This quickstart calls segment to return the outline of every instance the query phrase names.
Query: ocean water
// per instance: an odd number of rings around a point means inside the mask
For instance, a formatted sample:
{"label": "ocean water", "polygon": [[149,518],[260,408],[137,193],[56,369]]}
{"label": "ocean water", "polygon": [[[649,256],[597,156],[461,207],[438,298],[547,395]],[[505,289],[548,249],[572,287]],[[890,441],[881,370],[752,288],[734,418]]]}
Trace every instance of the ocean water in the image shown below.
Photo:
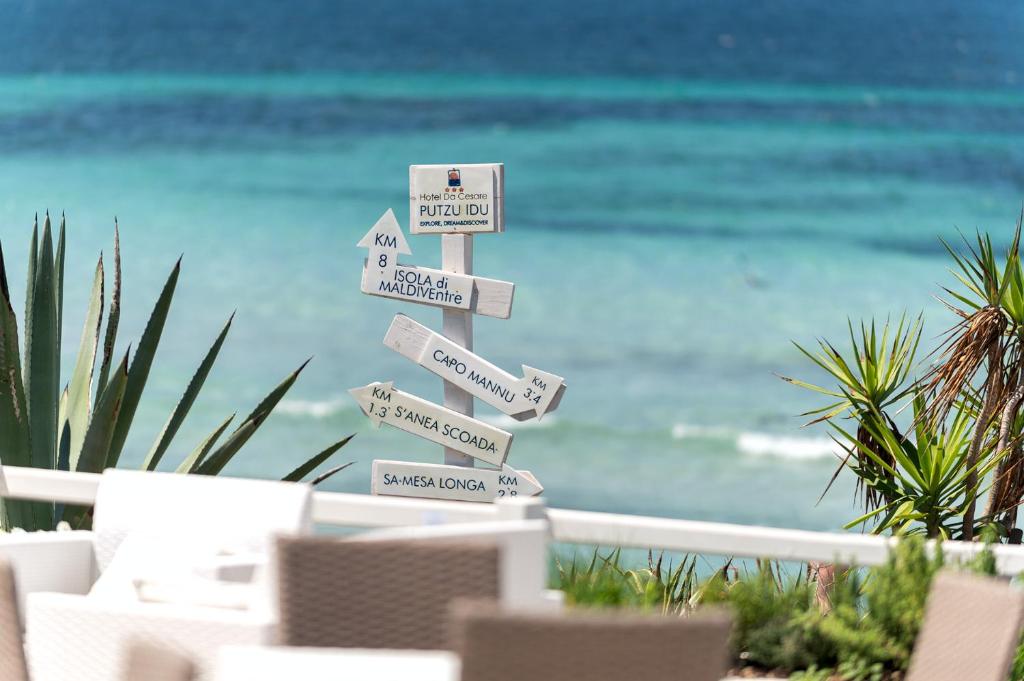
{"label": "ocean water", "polygon": [[[125,2],[0,2],[0,238],[19,300],[32,217],[37,210],[66,211],[70,223],[65,358],[70,371],[96,257],[111,252],[114,215],[121,224],[125,292],[121,350],[138,337],[162,282],[181,253],[184,268],[165,336],[123,462],[139,464],[224,320],[238,311],[231,334],[205,390],[165,461],[171,467],[228,414],[247,411],[290,370],[314,356],[292,393],[228,470],[233,474],[274,478],[344,434],[359,433],[337,459],[357,463],[325,484],[328,489],[367,493],[372,458],[439,462],[439,448],[392,429],[373,430],[345,391],[383,379],[427,399],[441,400],[440,380],[384,347],[380,340],[396,311],[440,329],[440,311],[361,295],[359,238],[389,206],[406,225],[409,163],[505,162],[507,233],[476,238],[476,273],[517,283],[511,320],[476,319],[476,351],[509,371],[525,363],[566,376],[569,388],[559,410],[539,423],[517,424],[480,405],[477,414],[516,433],[509,464],[535,472],[555,506],[807,528],[837,528],[854,516],[849,479],[816,503],[836,464],[836,448],[822,429],[802,429],[799,413],[818,403],[775,374],[819,378],[790,343],[844,337],[847,319],[924,312],[929,340],[952,322],[932,296],[951,281],[939,237],[983,227],[1005,242],[1024,199],[1024,56],[1018,44],[1024,8],[1000,2],[813,3],[789,0],[758,8],[744,2],[432,3]],[[439,239],[410,237],[415,264],[439,266]]]}

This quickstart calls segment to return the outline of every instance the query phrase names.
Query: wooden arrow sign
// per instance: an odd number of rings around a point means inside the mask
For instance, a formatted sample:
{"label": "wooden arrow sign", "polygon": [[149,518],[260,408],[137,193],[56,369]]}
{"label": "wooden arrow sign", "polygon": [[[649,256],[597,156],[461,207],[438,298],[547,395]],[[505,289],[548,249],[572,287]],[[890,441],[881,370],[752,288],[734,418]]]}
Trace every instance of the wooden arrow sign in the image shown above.
{"label": "wooden arrow sign", "polygon": [[392,382],[383,383],[375,382],[349,391],[357,401],[362,410],[376,426],[385,423],[410,433],[458,451],[495,466],[501,466],[506,460],[513,438],[513,434],[394,388]]}
{"label": "wooden arrow sign", "polygon": [[369,249],[369,255],[363,269],[361,284],[362,293],[440,307],[470,311],[481,315],[505,319],[510,316],[515,284],[510,282],[452,273],[428,268],[397,264],[397,254],[412,255],[393,211],[389,209],[356,245]]}
{"label": "wooden arrow sign", "polygon": [[394,319],[385,337],[384,344],[460,388],[518,420],[526,420],[535,416],[539,419],[547,412],[557,408],[565,389],[564,381],[561,377],[523,365],[524,377],[517,378],[439,334],[399,313]]}
{"label": "wooden arrow sign", "polygon": [[506,465],[499,470],[381,460],[374,460],[372,468],[372,494],[481,502],[492,502],[496,499],[508,496],[535,496],[542,492],[543,488],[534,476],[526,471],[518,471]]}

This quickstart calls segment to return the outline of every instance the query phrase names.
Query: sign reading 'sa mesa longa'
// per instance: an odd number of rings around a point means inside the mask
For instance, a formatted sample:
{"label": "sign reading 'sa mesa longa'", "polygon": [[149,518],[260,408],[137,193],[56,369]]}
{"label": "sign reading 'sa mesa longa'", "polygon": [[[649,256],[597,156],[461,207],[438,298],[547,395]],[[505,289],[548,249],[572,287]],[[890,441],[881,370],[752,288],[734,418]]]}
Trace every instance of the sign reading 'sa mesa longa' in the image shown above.
{"label": "sign reading 'sa mesa longa'", "polygon": [[504,231],[504,164],[439,165],[410,165],[410,230],[412,234],[445,233],[483,233]]}

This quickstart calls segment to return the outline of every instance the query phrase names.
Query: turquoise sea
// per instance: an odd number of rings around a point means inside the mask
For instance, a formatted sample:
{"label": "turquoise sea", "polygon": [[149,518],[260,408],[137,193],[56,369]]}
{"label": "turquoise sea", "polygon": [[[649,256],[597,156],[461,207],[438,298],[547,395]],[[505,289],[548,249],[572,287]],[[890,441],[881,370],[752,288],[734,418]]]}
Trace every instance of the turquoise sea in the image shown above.
{"label": "turquoise sea", "polygon": [[[480,405],[477,414],[516,433],[509,464],[535,473],[554,506],[808,528],[836,528],[855,514],[848,480],[815,505],[836,464],[835,447],[822,429],[801,429],[798,414],[817,402],[775,375],[817,378],[790,342],[845,337],[846,319],[924,311],[929,340],[952,322],[932,296],[951,281],[939,237],[984,227],[1005,242],[1024,200],[1024,57],[1015,44],[1024,11],[1006,3],[863,3],[831,7],[790,1],[755,10],[741,2],[533,5],[416,2],[389,7],[327,3],[101,3],[48,1],[0,5],[0,237],[19,301],[33,213],[66,211],[69,227],[65,360],[70,371],[96,256],[111,254],[114,216],[120,221],[124,264],[123,343],[137,338],[166,275],[183,252],[183,273],[164,340],[123,463],[140,463],[203,354],[232,310],[238,314],[219,364],[166,462],[173,465],[228,414],[246,411],[290,370],[314,356],[289,398],[228,470],[231,474],[276,477],[336,438],[359,433],[338,459],[357,463],[325,484],[334,491],[367,492],[374,457],[440,463],[440,448],[390,429],[372,430],[346,390],[379,379],[431,400],[441,400],[440,380],[381,345],[389,320],[398,311],[440,330],[440,311],[360,294],[361,236],[389,206],[406,225],[409,163],[505,162],[507,233],[476,237],[476,273],[517,283],[511,320],[476,319],[476,351],[509,371],[525,363],[565,376],[569,387],[558,411],[540,423],[517,424]],[[435,236],[409,238],[415,264],[438,267],[441,245]]]}

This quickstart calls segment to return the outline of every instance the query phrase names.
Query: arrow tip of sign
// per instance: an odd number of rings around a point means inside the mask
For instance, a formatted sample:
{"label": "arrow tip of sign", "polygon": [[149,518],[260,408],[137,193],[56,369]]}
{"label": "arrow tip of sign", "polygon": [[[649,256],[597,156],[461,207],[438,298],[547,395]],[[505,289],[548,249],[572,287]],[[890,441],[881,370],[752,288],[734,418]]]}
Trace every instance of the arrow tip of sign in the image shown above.
{"label": "arrow tip of sign", "polygon": [[348,390],[348,393],[354,397],[357,401],[361,401],[361,399],[372,385],[373,384],[368,384],[370,385],[361,386],[354,388]]}
{"label": "arrow tip of sign", "polygon": [[360,240],[357,244],[358,247],[371,248],[377,245],[375,237],[378,234],[383,234],[394,237],[395,247],[398,253],[406,255],[411,255],[411,250],[405,238],[402,230],[392,209],[389,208]]}
{"label": "arrow tip of sign", "polygon": [[564,379],[560,376],[531,367],[527,365],[522,365],[524,380],[529,384],[539,380],[544,386],[541,390],[542,396],[536,407],[533,411],[536,415],[538,422],[542,419],[543,415],[557,407],[565,388]]}
{"label": "arrow tip of sign", "polygon": [[544,491],[544,487],[534,475],[528,471],[519,471],[519,473],[529,484],[527,490],[528,496],[538,496]]}
{"label": "arrow tip of sign", "polygon": [[524,375],[527,379],[531,379],[535,377],[547,383],[551,383],[560,386],[564,383],[564,378],[555,374],[534,368],[525,364],[521,366]]}
{"label": "arrow tip of sign", "polygon": [[507,476],[514,476],[520,479],[524,484],[517,489],[524,496],[538,496],[545,490],[539,481],[531,472],[519,470],[513,468],[507,464],[502,464],[501,471]]}

